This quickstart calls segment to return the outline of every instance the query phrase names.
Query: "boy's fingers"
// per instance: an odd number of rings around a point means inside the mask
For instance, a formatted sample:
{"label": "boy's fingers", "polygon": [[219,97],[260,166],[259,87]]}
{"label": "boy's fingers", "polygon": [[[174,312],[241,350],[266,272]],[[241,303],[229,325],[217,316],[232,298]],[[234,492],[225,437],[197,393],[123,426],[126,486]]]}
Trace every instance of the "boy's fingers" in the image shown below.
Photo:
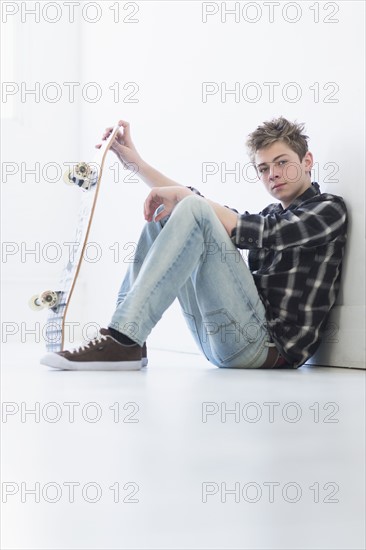
{"label": "boy's fingers", "polygon": [[130,136],[130,125],[128,122],[121,120],[120,120],[118,124],[123,128],[122,133],[125,136]]}
{"label": "boy's fingers", "polygon": [[159,205],[155,200],[154,196],[151,192],[146,199],[144,205],[144,210],[145,218],[150,220],[153,213]]}
{"label": "boy's fingers", "polygon": [[162,214],[165,209],[165,205],[163,204],[161,204],[155,211],[152,217],[152,221],[159,221],[163,216]]}

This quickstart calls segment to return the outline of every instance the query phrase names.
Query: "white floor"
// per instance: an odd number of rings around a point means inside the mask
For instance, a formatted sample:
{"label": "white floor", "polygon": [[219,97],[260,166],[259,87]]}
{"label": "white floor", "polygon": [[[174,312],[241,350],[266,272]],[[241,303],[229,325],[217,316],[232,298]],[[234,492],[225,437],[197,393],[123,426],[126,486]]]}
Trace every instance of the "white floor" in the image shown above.
{"label": "white floor", "polygon": [[38,364],[39,347],[6,346],[3,351],[2,480],[2,548],[22,550],[121,549],[327,549],[364,549],[365,479],[364,453],[365,431],[365,372],[345,369],[305,367],[294,371],[219,370],[199,355],[149,350],[149,367],[143,371],[118,373],[85,373],[52,371]]}

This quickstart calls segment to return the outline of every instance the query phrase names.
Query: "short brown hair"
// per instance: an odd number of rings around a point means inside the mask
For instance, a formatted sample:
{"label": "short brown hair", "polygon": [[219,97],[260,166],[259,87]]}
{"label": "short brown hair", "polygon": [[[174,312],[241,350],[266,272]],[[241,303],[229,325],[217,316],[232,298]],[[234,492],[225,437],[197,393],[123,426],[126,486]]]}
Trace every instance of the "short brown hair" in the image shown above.
{"label": "short brown hair", "polygon": [[308,136],[302,133],[304,130],[304,124],[294,122],[293,124],[282,116],[265,122],[249,135],[246,144],[251,162],[255,163],[255,155],[258,150],[265,148],[278,141],[282,141],[288,145],[299,157],[301,162],[308,150]]}

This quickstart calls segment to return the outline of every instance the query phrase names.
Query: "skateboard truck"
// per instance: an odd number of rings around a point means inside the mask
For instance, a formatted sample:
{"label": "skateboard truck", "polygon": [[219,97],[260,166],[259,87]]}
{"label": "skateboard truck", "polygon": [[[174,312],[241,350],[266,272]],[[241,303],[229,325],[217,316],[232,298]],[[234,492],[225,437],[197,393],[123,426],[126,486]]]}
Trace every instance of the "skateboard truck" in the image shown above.
{"label": "skateboard truck", "polygon": [[70,185],[74,184],[83,189],[84,190],[88,190],[95,186],[98,180],[98,171],[96,166],[93,166],[85,162],[80,162],[64,173],[64,182]]}

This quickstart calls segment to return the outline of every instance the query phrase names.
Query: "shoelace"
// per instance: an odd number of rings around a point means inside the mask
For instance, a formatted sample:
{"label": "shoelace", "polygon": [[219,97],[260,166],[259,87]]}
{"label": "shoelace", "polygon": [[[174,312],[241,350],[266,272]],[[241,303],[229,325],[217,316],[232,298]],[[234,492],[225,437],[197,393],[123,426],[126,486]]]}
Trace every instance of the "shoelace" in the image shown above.
{"label": "shoelace", "polygon": [[91,340],[87,343],[85,343],[75,348],[70,352],[73,353],[77,353],[81,351],[87,350],[90,346],[95,345],[100,343],[104,340],[108,340],[107,339],[106,335],[101,335],[100,333],[100,335]]}

